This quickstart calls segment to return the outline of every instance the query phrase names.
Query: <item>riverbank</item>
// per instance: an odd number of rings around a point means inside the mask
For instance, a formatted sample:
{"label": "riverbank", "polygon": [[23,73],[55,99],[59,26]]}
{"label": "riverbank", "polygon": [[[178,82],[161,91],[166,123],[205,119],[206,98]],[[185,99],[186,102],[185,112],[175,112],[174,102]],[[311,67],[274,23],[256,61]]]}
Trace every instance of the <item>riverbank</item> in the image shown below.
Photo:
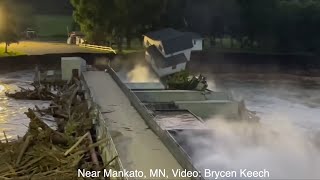
{"label": "riverbank", "polygon": [[8,51],[6,54],[4,48],[0,48],[0,57],[6,57],[21,56],[26,54],[21,52],[15,51]]}
{"label": "riverbank", "polygon": [[[280,76],[287,77],[291,76],[290,78],[295,76],[304,79],[308,79],[308,77],[316,78],[320,77],[320,61],[317,56],[298,54],[266,54],[244,53],[215,53],[205,51],[201,52],[192,52],[191,59],[187,67],[190,71],[207,72],[218,74],[240,74],[245,77],[251,76],[250,74],[259,75],[266,75],[272,77]],[[28,55],[13,57],[0,57],[0,71],[5,72],[25,69],[26,67],[33,68],[38,65],[52,69],[61,67],[60,66],[61,57],[67,57],[78,56],[86,59],[88,65],[98,65],[103,69],[108,63],[110,59],[113,65],[118,66],[134,67],[137,64],[146,64],[143,52],[123,54],[121,55],[116,55],[112,53],[80,53],[71,53],[36,55]],[[115,69],[119,69],[116,66]]]}

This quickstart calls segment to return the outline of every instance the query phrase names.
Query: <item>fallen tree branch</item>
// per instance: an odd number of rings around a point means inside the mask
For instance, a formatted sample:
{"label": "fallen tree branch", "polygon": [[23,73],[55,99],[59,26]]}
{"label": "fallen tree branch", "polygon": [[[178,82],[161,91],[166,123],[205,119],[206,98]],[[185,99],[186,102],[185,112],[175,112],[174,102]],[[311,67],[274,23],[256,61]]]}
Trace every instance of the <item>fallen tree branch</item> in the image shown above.
{"label": "fallen tree branch", "polygon": [[20,152],[16,162],[16,166],[17,166],[19,165],[24,154],[27,149],[32,138],[32,136],[30,135],[28,136],[27,137]]}
{"label": "fallen tree branch", "polygon": [[4,130],[3,133],[7,144],[9,142],[5,132]]}
{"label": "fallen tree branch", "polygon": [[80,138],[75,144],[64,153],[64,156],[66,156],[71,152],[88,136],[89,132],[88,132]]}

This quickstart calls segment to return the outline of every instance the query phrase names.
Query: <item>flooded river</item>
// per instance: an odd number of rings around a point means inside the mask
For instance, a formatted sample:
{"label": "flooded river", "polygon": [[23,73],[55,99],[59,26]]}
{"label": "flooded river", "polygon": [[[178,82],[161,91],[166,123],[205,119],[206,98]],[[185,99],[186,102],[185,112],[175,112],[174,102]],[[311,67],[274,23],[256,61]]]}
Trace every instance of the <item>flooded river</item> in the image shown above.
{"label": "flooded river", "polygon": [[8,139],[14,139],[18,136],[23,136],[28,128],[29,120],[24,113],[29,108],[33,108],[35,104],[41,107],[45,106],[48,104],[47,102],[39,101],[17,100],[11,99],[5,96],[5,92],[8,91],[12,92],[19,89],[19,86],[25,88],[30,86],[30,84],[33,80],[33,70],[26,70],[28,71],[23,71],[7,73],[0,75],[0,139],[4,139],[3,131],[5,131]]}
{"label": "flooded river", "polygon": [[[206,125],[210,130],[203,135],[203,133],[189,132],[183,133],[185,140],[185,144],[188,144],[188,152],[197,169],[204,171],[209,168],[212,171],[234,171],[238,172],[238,176],[230,179],[246,179],[245,177],[239,178],[239,171],[242,169],[247,169],[251,171],[259,171],[268,170],[270,179],[320,179],[320,92],[320,84],[315,81],[302,81],[299,78],[288,75],[279,76],[275,75],[270,76],[260,75],[258,79],[254,76],[250,78],[243,74],[218,75],[216,74],[204,74],[208,79],[209,85],[209,89],[220,91],[230,91],[237,100],[244,100],[248,109],[255,112],[260,119],[260,123],[258,124],[243,121],[239,122],[232,122],[225,120],[220,117],[213,117],[206,120]],[[139,82],[154,82],[154,76],[147,66],[138,65],[130,71],[118,73],[124,81]],[[212,177],[204,179],[224,179],[220,177]],[[265,179],[268,177],[263,177],[260,179]]]}
{"label": "flooded river", "polygon": [[[199,169],[208,168],[218,170],[234,170],[245,168],[256,170],[266,169],[270,172],[271,178],[282,179],[319,179],[320,157],[320,84],[314,83],[302,84],[291,80],[289,81],[281,79],[275,81],[253,80],[252,81],[234,78],[220,80],[218,88],[214,80],[210,81],[210,87],[231,91],[235,98],[240,99],[244,99],[248,108],[256,113],[261,119],[261,126],[257,126],[246,123],[233,123],[227,122],[222,119],[215,119],[207,121],[207,126],[213,128],[213,137],[205,140],[200,137],[191,137],[190,140],[196,147],[203,146],[208,148],[195,149],[195,154],[192,158]],[[3,132],[4,130],[9,138],[16,138],[18,135],[22,137],[27,129],[29,120],[23,113],[36,104],[42,107],[47,105],[47,102],[35,101],[14,100],[6,97],[4,92],[18,89],[18,86],[28,87],[33,78],[33,72],[31,71],[22,71],[3,74],[0,77],[0,139],[3,139]],[[148,81],[148,77],[142,76],[147,79],[139,79],[138,82]]]}
{"label": "flooded river", "polygon": [[279,123],[279,121],[285,121],[290,122],[295,126],[307,131],[320,132],[320,84],[314,83],[303,84],[297,83],[291,80],[290,81],[282,80],[269,82],[261,80],[254,80],[248,81],[232,79],[225,79],[222,84],[224,89],[231,91],[236,99],[244,99],[248,108],[256,113],[261,118],[261,122],[265,124],[270,124]]}
{"label": "flooded river", "polygon": [[[193,145],[195,153],[192,158],[199,169],[203,170],[209,168],[212,170],[234,170],[238,172],[242,169],[254,170],[259,171],[266,170],[270,172],[270,179],[319,179],[320,157],[320,85],[316,83],[310,84],[303,84],[290,80],[280,79],[276,81],[256,80],[246,80],[234,78],[228,79],[219,80],[220,84],[218,88],[214,81],[210,81],[210,87],[231,91],[235,98],[245,100],[248,109],[255,112],[260,118],[260,125],[243,122],[230,122],[214,117],[206,122],[208,127],[212,129],[212,137],[204,140],[200,137],[190,135],[190,143]],[[206,147],[200,149],[199,146]]]}

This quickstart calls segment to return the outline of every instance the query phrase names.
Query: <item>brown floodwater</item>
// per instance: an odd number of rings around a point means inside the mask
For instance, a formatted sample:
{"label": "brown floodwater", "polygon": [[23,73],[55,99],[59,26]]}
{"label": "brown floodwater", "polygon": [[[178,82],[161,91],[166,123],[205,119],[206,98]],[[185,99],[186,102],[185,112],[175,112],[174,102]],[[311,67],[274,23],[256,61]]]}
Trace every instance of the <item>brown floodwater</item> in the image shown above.
{"label": "brown floodwater", "polygon": [[28,88],[33,79],[33,70],[25,70],[27,71],[22,71],[6,73],[0,75],[0,139],[4,140],[4,131],[8,139],[15,139],[19,136],[23,136],[28,128],[29,121],[28,117],[24,114],[29,108],[33,108],[36,104],[40,107],[44,107],[48,105],[48,102],[42,101],[18,100],[13,99],[5,96],[5,92],[13,92],[21,87]]}

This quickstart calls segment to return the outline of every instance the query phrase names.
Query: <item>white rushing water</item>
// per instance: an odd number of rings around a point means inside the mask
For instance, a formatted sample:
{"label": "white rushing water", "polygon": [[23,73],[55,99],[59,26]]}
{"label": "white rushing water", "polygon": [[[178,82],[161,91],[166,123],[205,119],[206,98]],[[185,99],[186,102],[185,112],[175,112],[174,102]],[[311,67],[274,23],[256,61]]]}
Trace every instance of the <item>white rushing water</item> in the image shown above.
{"label": "white rushing water", "polygon": [[[248,179],[248,177],[240,176],[241,170],[245,169],[253,171],[269,171],[269,179],[320,179],[320,103],[320,85],[303,86],[282,81],[270,83],[266,83],[262,81],[252,81],[228,80],[223,82],[224,87],[232,92],[235,98],[244,99],[248,108],[256,113],[261,119],[259,125],[245,122],[229,122],[217,117],[213,117],[207,121],[207,126],[212,129],[212,138],[205,139],[189,134],[189,142],[193,145],[195,153],[192,157],[197,167],[202,170],[209,169],[212,171],[234,171],[238,173],[230,179]],[[213,175],[205,179],[223,179],[224,178]],[[264,175],[261,179],[267,179]]]}
{"label": "white rushing water", "polygon": [[[250,179],[241,175],[241,170],[247,169],[249,171],[269,171],[268,177],[263,175],[260,179],[320,179],[320,136],[320,84],[301,84],[294,80],[279,79],[274,81],[254,80],[256,81],[241,80],[236,78],[227,80],[220,80],[221,84],[217,85],[212,81],[209,82],[209,89],[215,90],[215,89],[231,91],[234,97],[238,100],[244,99],[248,109],[255,112],[260,119],[259,125],[245,122],[230,122],[218,117],[213,117],[206,121],[206,126],[211,129],[208,136],[191,133],[184,134],[187,138],[187,143],[191,145],[192,159],[198,169],[203,171],[204,176],[205,169],[218,172],[234,171],[238,173],[229,179]],[[154,82],[154,77],[151,71],[144,66],[137,66],[130,71],[118,72],[123,80],[135,82]],[[212,173],[204,179],[225,179]],[[251,177],[251,179],[259,179],[258,177]]]}

